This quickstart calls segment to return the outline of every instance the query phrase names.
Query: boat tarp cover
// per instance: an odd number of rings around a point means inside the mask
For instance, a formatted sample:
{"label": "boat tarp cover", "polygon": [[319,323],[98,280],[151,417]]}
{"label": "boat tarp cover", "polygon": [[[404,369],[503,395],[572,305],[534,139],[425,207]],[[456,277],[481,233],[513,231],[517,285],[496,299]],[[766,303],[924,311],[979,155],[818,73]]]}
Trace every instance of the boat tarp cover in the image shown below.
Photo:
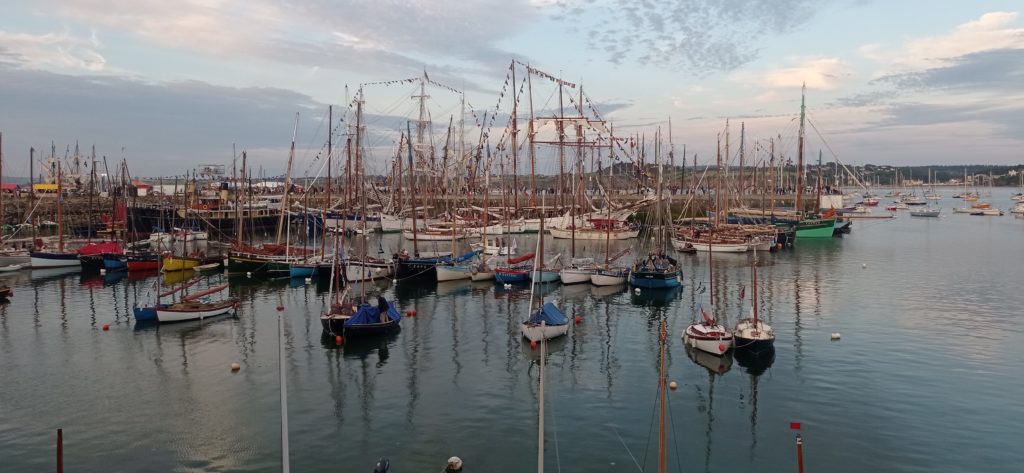
{"label": "boat tarp cover", "polygon": [[534,251],[526,254],[519,257],[509,258],[508,260],[508,264],[517,264],[534,258],[535,254]]}
{"label": "boat tarp cover", "polygon": [[92,243],[85,246],[78,250],[78,253],[82,255],[97,255],[106,253],[117,254],[123,254],[123,250],[120,244],[116,242],[101,242],[99,243]]}
{"label": "boat tarp cover", "polygon": [[476,256],[478,254],[474,251],[471,251],[459,257],[455,262],[460,263],[468,260]]}
{"label": "boat tarp cover", "polygon": [[[369,325],[382,323],[380,312],[380,307],[369,304],[362,304],[359,308],[356,314],[344,323],[345,328],[359,325]],[[395,321],[400,320],[401,316],[395,307],[394,302],[389,302],[386,311],[389,321]]]}
{"label": "boat tarp cover", "polygon": [[535,311],[533,313],[528,321],[531,324],[539,324],[543,322],[547,325],[564,325],[568,323],[568,319],[565,314],[552,303],[548,301],[542,308]]}

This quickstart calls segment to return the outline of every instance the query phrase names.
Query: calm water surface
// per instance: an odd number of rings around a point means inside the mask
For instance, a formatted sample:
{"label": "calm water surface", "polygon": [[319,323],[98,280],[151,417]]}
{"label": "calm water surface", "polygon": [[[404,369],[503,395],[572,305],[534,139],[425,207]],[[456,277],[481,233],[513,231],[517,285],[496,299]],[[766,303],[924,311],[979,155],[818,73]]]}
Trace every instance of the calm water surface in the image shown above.
{"label": "calm water surface", "polygon": [[[671,471],[795,471],[793,421],[802,422],[808,471],[853,472],[1020,471],[1024,433],[1024,349],[1022,271],[1024,219],[951,214],[958,200],[946,199],[943,218],[857,221],[851,236],[827,241],[803,241],[796,250],[760,255],[759,304],[777,333],[775,358],[766,362],[695,355],[686,351],[678,336],[703,304],[732,323],[750,308],[750,255],[716,255],[712,290],[705,255],[684,256],[685,286],[677,292],[633,294],[625,290],[582,286],[549,288],[545,296],[584,320],[563,339],[550,343],[546,369],[546,466],[552,472],[653,470],[657,465],[657,326],[664,318],[669,326],[668,373],[681,387],[668,396],[668,461]],[[0,276],[16,292],[12,301],[0,306],[0,470],[15,472],[53,471],[56,428],[64,427],[66,465],[76,472],[193,471],[280,471],[277,303],[284,305],[292,467],[296,471],[369,471],[378,457],[390,457],[395,472],[440,471],[447,456],[460,455],[468,472],[532,471],[537,463],[538,355],[521,340],[518,326],[527,309],[529,291],[470,282],[384,285],[385,294],[419,315],[402,321],[402,332],[388,339],[336,344],[323,338],[318,318],[326,295],[324,286],[232,278],[231,294],[244,300],[237,317],[156,327],[138,327],[130,316],[132,305],[151,302],[158,277],[97,277],[34,271]],[[600,244],[579,244],[581,254],[600,256]],[[568,242],[549,242],[549,255],[568,250]],[[991,200],[1007,208],[1009,191],[1004,189]],[[401,242],[389,234],[381,245],[390,252]],[[519,236],[521,250],[536,240]],[[230,373],[230,362],[241,363],[241,372]],[[841,341],[830,341],[831,332],[842,332]]]}

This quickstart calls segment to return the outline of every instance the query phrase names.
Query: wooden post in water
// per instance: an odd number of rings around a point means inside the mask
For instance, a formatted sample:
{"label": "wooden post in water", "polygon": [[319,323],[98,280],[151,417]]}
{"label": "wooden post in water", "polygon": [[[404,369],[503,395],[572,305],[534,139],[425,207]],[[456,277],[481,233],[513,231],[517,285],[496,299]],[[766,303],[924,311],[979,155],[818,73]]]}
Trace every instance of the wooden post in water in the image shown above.
{"label": "wooden post in water", "polygon": [[796,438],[796,445],[797,457],[798,473],[804,473],[803,460],[803,444],[801,435],[797,433]]}
{"label": "wooden post in water", "polygon": [[63,433],[61,428],[57,428],[57,473],[63,473]]}

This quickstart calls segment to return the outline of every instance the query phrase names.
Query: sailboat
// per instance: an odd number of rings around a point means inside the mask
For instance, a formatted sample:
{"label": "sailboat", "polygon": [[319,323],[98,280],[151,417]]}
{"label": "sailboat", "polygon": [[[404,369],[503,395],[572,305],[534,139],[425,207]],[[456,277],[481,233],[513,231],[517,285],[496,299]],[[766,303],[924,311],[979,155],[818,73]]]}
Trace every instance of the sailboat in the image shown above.
{"label": "sailboat", "polygon": [[[543,303],[543,294],[540,298],[541,305],[534,310],[534,298],[537,291],[535,283],[531,288],[530,300],[528,306],[528,318],[521,326],[523,336],[532,342],[555,338],[566,334],[569,326],[569,318],[551,302]],[[532,279],[536,282],[541,280],[539,259],[542,251],[542,241],[543,233],[539,233],[538,247],[532,271],[533,273]]]}
{"label": "sailboat", "polygon": [[[179,286],[158,294],[156,304],[151,307],[135,307],[133,311],[137,321],[142,322],[154,321],[164,323],[198,320],[226,314],[238,310],[238,300],[234,298],[229,298],[218,301],[203,300],[208,296],[219,293],[228,288],[227,282],[192,294],[187,294],[188,289],[199,282],[200,278],[195,278],[187,282],[183,281]],[[183,294],[178,301],[169,304],[161,303],[160,299],[166,297],[172,297],[179,292]]]}
{"label": "sailboat", "polygon": [[[628,247],[614,255],[610,255],[610,243],[611,239],[609,235],[605,242],[605,258],[603,267],[598,267],[590,276],[590,282],[596,286],[612,286],[625,284],[629,276],[630,269],[626,267],[611,267],[611,263],[629,251]],[[605,232],[610,232],[611,228],[607,227]],[[608,211],[610,215],[610,207]]]}
{"label": "sailboat", "polygon": [[346,297],[351,286],[347,286],[344,293],[340,293],[339,289],[340,281],[336,276],[336,268],[340,258],[335,257],[332,261],[332,267],[329,290],[327,301],[327,308],[320,317],[323,330],[326,334],[345,337],[352,336],[370,336],[390,333],[400,329],[401,315],[396,308],[394,302],[389,302],[382,296],[378,296],[377,305],[370,305],[366,300],[365,285],[360,285],[361,294],[359,300],[351,300]]}
{"label": "sailboat", "polygon": [[[801,238],[833,238],[837,220],[834,216],[835,212],[830,209],[826,214],[800,219],[796,226],[796,235],[797,241]],[[804,189],[804,159],[806,110],[805,109],[805,96],[806,88],[804,84],[801,95],[801,109],[798,142],[798,159],[795,209],[798,215],[803,215],[802,202],[802,196]],[[820,195],[814,205],[817,210],[821,206]],[[817,188],[820,194],[820,184]]]}
{"label": "sailboat", "polygon": [[[703,321],[689,325],[683,332],[682,337],[684,344],[699,350],[719,356],[723,355],[732,348],[734,337],[725,326],[721,324],[700,307],[700,311]],[[712,257],[713,253],[709,251],[708,255],[710,294],[714,294],[713,287],[714,283]]]}
{"label": "sailboat", "polygon": [[[663,165],[658,162],[658,198],[655,202],[655,222],[653,226],[655,234],[652,238],[655,242],[655,249],[637,261],[633,266],[629,275],[630,285],[634,287],[653,288],[674,288],[682,285],[682,276],[676,260],[664,252],[664,224],[662,210]],[[657,152],[654,160],[658,161]]]}
{"label": "sailboat", "polygon": [[57,204],[58,246],[56,251],[44,251],[40,248],[30,252],[30,263],[33,268],[80,267],[79,256],[77,252],[70,252],[65,250],[63,226],[63,199],[62,176],[62,164],[57,164]]}
{"label": "sailboat", "polygon": [[[545,219],[542,214],[539,224],[538,240],[536,256],[531,273],[531,279],[535,284],[559,282],[560,278],[559,271],[546,267],[544,257],[544,238],[545,240],[544,223]],[[542,191],[542,208],[544,205],[546,191]],[[561,255],[560,254],[551,260],[552,264],[559,259]]]}
{"label": "sailboat", "polygon": [[751,266],[752,270],[751,276],[752,282],[752,298],[751,317],[739,321],[733,331],[736,350],[745,350],[755,352],[766,352],[774,349],[775,336],[772,327],[759,318],[758,307],[757,261],[756,256]]}

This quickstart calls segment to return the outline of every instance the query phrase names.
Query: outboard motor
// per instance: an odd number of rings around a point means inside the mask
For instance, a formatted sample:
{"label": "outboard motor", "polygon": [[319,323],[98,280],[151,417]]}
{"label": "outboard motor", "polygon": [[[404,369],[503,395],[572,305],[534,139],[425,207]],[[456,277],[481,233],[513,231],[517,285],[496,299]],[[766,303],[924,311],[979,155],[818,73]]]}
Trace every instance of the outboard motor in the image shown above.
{"label": "outboard motor", "polygon": [[388,473],[390,466],[389,460],[385,458],[381,458],[376,464],[374,468],[373,473]]}

